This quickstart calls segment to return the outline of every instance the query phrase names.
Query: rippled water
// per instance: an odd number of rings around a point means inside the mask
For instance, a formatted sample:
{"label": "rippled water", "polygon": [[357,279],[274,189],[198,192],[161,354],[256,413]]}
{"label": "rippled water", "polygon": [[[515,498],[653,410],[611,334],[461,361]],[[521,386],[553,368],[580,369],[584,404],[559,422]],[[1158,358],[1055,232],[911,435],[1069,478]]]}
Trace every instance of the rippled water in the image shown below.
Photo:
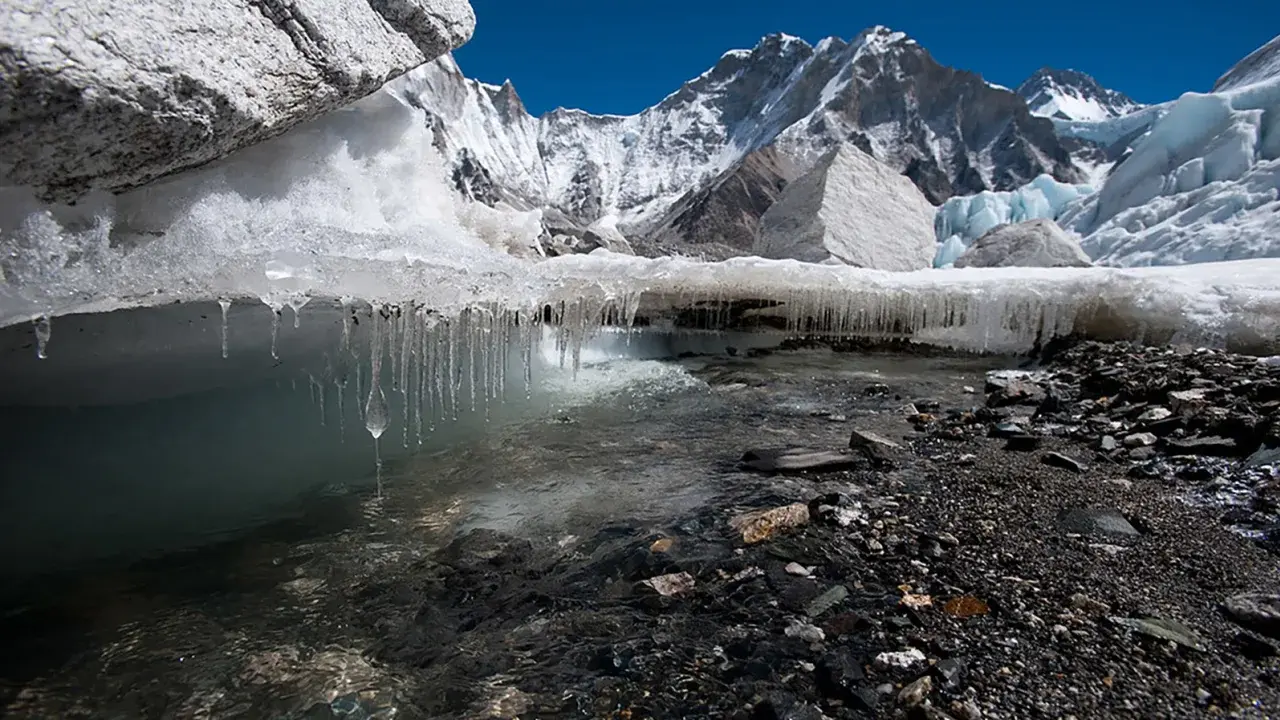
{"label": "rippled water", "polygon": [[[551,373],[540,382],[547,402],[502,419],[468,425],[468,430],[423,451],[389,461],[381,500],[363,474],[352,476],[340,466],[325,483],[315,476],[296,497],[275,507],[273,518],[170,551],[129,556],[127,552],[69,572],[50,572],[11,583],[0,624],[7,649],[0,661],[1,701],[11,717],[177,718],[398,717],[399,697],[418,680],[413,669],[375,662],[368,651],[380,641],[353,601],[375,581],[414,576],[415,566],[459,533],[475,528],[493,528],[547,547],[571,548],[576,540],[614,523],[657,527],[701,507],[728,505],[770,481],[736,471],[735,461],[748,447],[789,444],[842,447],[852,423],[890,425],[902,432],[899,408],[914,397],[934,398],[954,407],[974,402],[960,388],[981,385],[981,373],[999,361],[848,355],[808,350],[747,358],[724,355],[677,361],[609,359],[607,351],[589,355],[581,373]],[[164,508],[170,524],[201,515],[198,492]],[[899,397],[853,401],[869,383],[886,383]],[[58,523],[57,507],[48,507],[37,522]]]}

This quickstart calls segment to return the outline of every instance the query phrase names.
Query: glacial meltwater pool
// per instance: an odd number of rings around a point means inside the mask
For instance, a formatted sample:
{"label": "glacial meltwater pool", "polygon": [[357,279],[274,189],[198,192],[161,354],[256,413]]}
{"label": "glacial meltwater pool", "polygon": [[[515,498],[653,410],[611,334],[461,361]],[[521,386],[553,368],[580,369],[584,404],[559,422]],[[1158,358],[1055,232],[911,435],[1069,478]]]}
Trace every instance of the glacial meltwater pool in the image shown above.
{"label": "glacial meltwater pool", "polygon": [[[0,532],[3,563],[0,704],[12,718],[430,717],[420,699],[450,692],[448,671],[397,660],[383,651],[395,624],[379,610],[395,595],[398,607],[415,607],[415,584],[436,551],[475,528],[529,542],[532,553],[573,556],[583,540],[617,528],[666,531],[700,512],[730,507],[779,483],[736,468],[745,448],[773,445],[846,446],[852,424],[903,434],[901,407],[919,397],[962,408],[977,401],[962,388],[981,387],[983,372],[1009,360],[839,354],[824,350],[748,353],[758,338],[707,335],[602,337],[584,347],[578,372],[560,366],[553,342],[539,344],[527,390],[519,350],[489,364],[508,361],[505,391],[480,392],[472,410],[467,372],[455,356],[463,392],[453,400],[416,407],[412,380],[403,398],[383,373],[391,420],[380,441],[384,463],[379,492],[372,441],[361,412],[369,390],[368,352],[353,360],[345,387],[333,381],[334,350],[341,342],[342,320],[304,310],[298,331],[285,316],[274,360],[266,346],[268,313],[264,308],[240,308],[232,315],[229,359],[220,357],[216,305],[143,310],[106,316],[59,319],[45,360],[36,360],[29,328],[6,329],[5,474],[0,496],[7,518]],[[172,328],[190,320],[195,340],[169,334],[171,347],[147,349],[147,322]],[[165,352],[188,358],[180,373],[162,359]],[[812,493],[813,480],[794,481],[796,498]],[[868,399],[865,389],[882,382],[889,393]],[[329,379],[309,368],[329,363]]]}

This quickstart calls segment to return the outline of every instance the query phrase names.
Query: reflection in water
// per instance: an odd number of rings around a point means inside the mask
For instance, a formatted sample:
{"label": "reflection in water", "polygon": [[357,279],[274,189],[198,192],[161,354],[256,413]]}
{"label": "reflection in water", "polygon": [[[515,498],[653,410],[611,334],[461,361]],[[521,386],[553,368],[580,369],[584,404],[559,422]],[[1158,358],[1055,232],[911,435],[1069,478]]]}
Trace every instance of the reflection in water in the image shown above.
{"label": "reflection in water", "polygon": [[[6,508],[21,507],[2,536],[8,586],[0,629],[10,646],[0,665],[0,702],[13,717],[299,717],[320,702],[330,717],[388,717],[419,676],[410,668],[372,662],[378,620],[352,616],[366,587],[400,577],[410,587],[432,552],[466,529],[490,528],[571,552],[576,539],[616,523],[658,528],[699,507],[729,505],[748,484],[766,481],[729,470],[746,445],[786,442],[842,446],[849,426],[819,416],[845,414],[858,421],[852,399],[869,382],[886,382],[908,395],[971,402],[956,389],[980,383],[982,362],[908,358],[861,358],[822,352],[782,353],[749,359],[724,355],[678,362],[640,359],[678,354],[670,338],[610,338],[585,352],[580,373],[544,366],[528,401],[521,386],[515,398],[441,423],[420,452],[405,452],[395,420],[406,415],[390,391],[383,498],[376,498],[370,445],[352,382],[341,405],[327,393],[328,423],[320,425],[316,389],[272,378],[256,385],[127,405],[23,410],[29,431],[12,434],[8,458],[23,447],[22,475],[39,481],[4,483]],[[101,537],[110,539],[109,553],[83,552]],[[47,572],[32,575],[35,557]],[[888,397],[886,411],[902,403]]]}

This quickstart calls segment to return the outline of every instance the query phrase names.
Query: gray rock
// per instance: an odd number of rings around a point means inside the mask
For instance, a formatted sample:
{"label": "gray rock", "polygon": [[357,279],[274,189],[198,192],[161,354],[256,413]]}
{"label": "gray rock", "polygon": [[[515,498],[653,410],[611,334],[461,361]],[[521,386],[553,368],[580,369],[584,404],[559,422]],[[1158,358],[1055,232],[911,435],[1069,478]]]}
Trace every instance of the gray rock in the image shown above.
{"label": "gray rock", "polygon": [[119,192],[167,174],[200,165],[279,134],[296,125],[372,93],[389,80],[468,41],[476,21],[467,0],[239,0],[234,2],[163,0],[9,0],[0,31],[0,178],[5,184],[34,187],[44,199],[73,200],[91,188]]}
{"label": "gray rock", "polygon": [[877,434],[865,430],[855,429],[850,435],[849,448],[861,453],[869,459],[876,463],[882,463],[889,462],[903,450],[902,446]]}
{"label": "gray rock", "polygon": [[1109,436],[1103,436],[1100,440],[1100,449],[1106,452],[1110,452],[1116,450],[1118,446],[1118,444],[1115,437],[1107,435]]}
{"label": "gray rock", "polygon": [[833,472],[852,468],[858,466],[859,460],[857,456],[846,451],[818,450],[803,448],[787,448],[783,449],[763,449],[751,450],[745,453],[741,461],[744,467],[761,472],[776,473]]}
{"label": "gray rock", "polygon": [[1264,447],[1255,452],[1245,461],[1248,466],[1253,467],[1258,467],[1271,466],[1280,467],[1280,447],[1272,448],[1266,448]]}
{"label": "gray rock", "polygon": [[807,623],[799,622],[794,622],[786,628],[784,634],[788,637],[795,637],[811,644],[821,642],[825,639],[825,634],[822,629]]}
{"label": "gray rock", "polygon": [[1077,508],[1065,510],[1058,515],[1058,523],[1070,532],[1093,535],[1114,535],[1135,537],[1141,534],[1121,513],[1112,510],[1088,509]]}
{"label": "gray rock", "polygon": [[1134,631],[1157,639],[1170,641],[1189,648],[1200,651],[1206,651],[1207,647],[1194,631],[1182,624],[1175,621],[1158,618],[1138,618],[1110,617],[1111,622]]}
{"label": "gray rock", "polygon": [[1261,593],[1250,593],[1236,596],[1227,600],[1222,607],[1227,616],[1235,622],[1246,628],[1270,637],[1280,639],[1280,595]]}
{"label": "gray rock", "polygon": [[1024,222],[1000,225],[978,238],[954,263],[956,268],[973,267],[1090,267],[1092,262],[1076,241],[1051,220],[1039,219]]}
{"label": "gray rock", "polygon": [[1079,473],[1087,472],[1088,466],[1077,460],[1061,453],[1057,452],[1050,452],[1040,457],[1043,464],[1068,470]]}
{"label": "gray rock", "polygon": [[806,606],[805,612],[807,616],[815,618],[820,616],[832,608],[841,603],[848,597],[848,589],[843,585],[836,585],[817,597]]}
{"label": "gray rock", "polygon": [[1168,404],[1173,414],[1181,416],[1190,416],[1196,414],[1207,406],[1207,389],[1191,389],[1189,390],[1173,391],[1168,394]]}
{"label": "gray rock", "polygon": [[1124,437],[1124,445],[1130,448],[1145,447],[1149,447],[1153,445],[1157,442],[1157,438],[1154,434],[1148,433],[1137,433]]}

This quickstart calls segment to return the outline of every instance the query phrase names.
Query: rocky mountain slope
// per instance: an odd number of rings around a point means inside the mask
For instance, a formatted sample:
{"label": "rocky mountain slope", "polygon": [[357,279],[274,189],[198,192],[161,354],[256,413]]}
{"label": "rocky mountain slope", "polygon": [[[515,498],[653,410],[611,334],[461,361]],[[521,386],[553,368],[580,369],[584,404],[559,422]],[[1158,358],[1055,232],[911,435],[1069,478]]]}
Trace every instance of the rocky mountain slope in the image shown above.
{"label": "rocky mountain slope", "polygon": [[1279,35],[1243,59],[1217,80],[1213,88],[1213,92],[1220,92],[1260,82],[1280,75],[1280,37]]}
{"label": "rocky mountain slope", "polygon": [[1060,70],[1045,67],[1039,70],[1017,88],[1017,94],[1026,100],[1032,114],[1064,120],[1095,121],[1127,115],[1144,107],[1122,93],[1102,87],[1091,75],[1074,70]]}
{"label": "rocky mountain slope", "polygon": [[1081,180],[1080,173],[1047,119],[1034,116],[1016,93],[985,82],[979,75],[939,65],[914,39],[877,26],[848,41],[830,37],[814,46],[786,34],[769,35],[753,49],[732,51],[656,105],[633,116],[600,116],[561,108],[536,119],[525,110],[510,82],[499,87],[467,79],[450,57],[417,70],[401,87],[406,100],[428,110],[457,187],[478,200],[521,208],[552,208],[583,225],[611,216],[641,250],[724,256],[744,252],[754,237],[760,217],[789,181],[808,171],[835,145],[848,141],[910,179],[935,205],[954,195],[1019,187],[1044,172],[1069,183]]}

